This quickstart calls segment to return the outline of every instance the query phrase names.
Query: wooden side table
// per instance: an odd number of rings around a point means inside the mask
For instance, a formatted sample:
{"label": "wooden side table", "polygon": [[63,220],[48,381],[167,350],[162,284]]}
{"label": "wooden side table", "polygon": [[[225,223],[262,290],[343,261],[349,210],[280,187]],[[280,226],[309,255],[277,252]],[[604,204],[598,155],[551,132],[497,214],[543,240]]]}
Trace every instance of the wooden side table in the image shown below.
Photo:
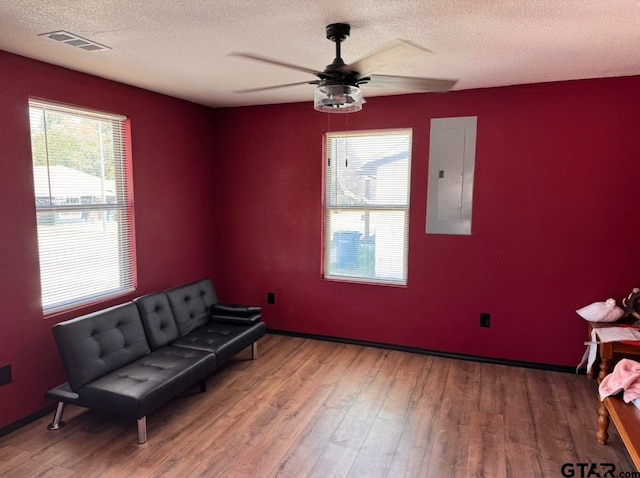
{"label": "wooden side table", "polygon": [[[598,345],[600,362],[600,367],[598,379],[599,384],[605,376],[610,373],[613,366],[613,359],[615,355],[622,355],[640,361],[640,341],[637,346],[621,342],[609,342],[607,343],[602,343]],[[620,326],[620,323],[599,323],[589,322],[589,338],[591,338],[591,333],[593,329],[605,328],[610,327]],[[593,368],[587,371],[588,378],[595,378],[595,370]]]}
{"label": "wooden side table", "polygon": [[611,420],[613,421],[619,433],[621,438],[635,465],[637,470],[640,470],[640,409],[631,403],[627,404],[619,397],[608,397],[602,402],[599,410],[597,439],[600,444],[606,444],[609,438],[608,429]]}
{"label": "wooden side table", "polygon": [[[626,405],[620,396],[611,396],[604,399],[600,404],[598,412],[598,430],[596,434],[597,439],[600,444],[606,444],[609,438],[608,429],[611,420],[613,421],[637,469],[640,470],[640,409],[630,403]],[[640,361],[640,343],[633,345],[622,342],[608,342],[598,344],[600,363],[598,379],[599,384],[605,376],[609,374],[614,364],[614,356],[623,356]],[[621,323],[593,323],[589,322],[589,338],[594,329],[612,327],[627,324]],[[595,372],[593,368],[587,371],[589,378],[594,378]]]}

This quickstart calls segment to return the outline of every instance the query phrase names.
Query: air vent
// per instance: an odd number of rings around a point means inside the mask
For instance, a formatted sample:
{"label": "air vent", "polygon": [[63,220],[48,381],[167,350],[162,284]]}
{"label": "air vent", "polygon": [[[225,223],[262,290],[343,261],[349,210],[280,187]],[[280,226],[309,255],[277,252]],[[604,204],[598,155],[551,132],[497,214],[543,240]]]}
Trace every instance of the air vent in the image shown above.
{"label": "air vent", "polygon": [[55,41],[60,42],[74,47],[89,51],[99,51],[112,49],[109,47],[98,43],[81,37],[72,33],[60,30],[53,32],[41,34],[37,35]]}

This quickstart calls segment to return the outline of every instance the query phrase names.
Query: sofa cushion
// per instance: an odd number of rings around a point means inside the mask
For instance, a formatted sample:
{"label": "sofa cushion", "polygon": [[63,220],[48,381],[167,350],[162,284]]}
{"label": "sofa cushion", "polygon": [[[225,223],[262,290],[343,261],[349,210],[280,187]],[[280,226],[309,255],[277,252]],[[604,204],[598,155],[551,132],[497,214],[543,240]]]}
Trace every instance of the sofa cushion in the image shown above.
{"label": "sofa cushion", "polygon": [[165,346],[115,371],[101,377],[86,385],[79,390],[80,402],[86,407],[102,409],[140,418],[150,413],[176,395],[205,377],[215,369],[217,364],[215,355],[205,351],[169,346]]}
{"label": "sofa cushion", "polygon": [[239,325],[228,323],[222,323],[212,322],[180,338],[172,343],[176,346],[197,349],[215,353],[219,365],[229,360],[235,355],[266,334],[266,326],[264,322],[259,322],[252,325]]}
{"label": "sofa cushion", "polygon": [[164,292],[160,292],[133,299],[138,307],[146,335],[151,349],[155,350],[175,340],[179,335],[177,325],[167,296]]}
{"label": "sofa cushion", "polygon": [[218,302],[216,293],[210,279],[205,279],[172,289],[166,291],[174,316],[178,329],[179,335],[183,336],[196,329],[208,323],[210,319],[209,312],[210,308],[214,303]]}
{"label": "sofa cushion", "polygon": [[124,304],[56,324],[52,329],[69,381],[70,386],[73,391],[94,380],[151,353],[137,308],[133,302]]}

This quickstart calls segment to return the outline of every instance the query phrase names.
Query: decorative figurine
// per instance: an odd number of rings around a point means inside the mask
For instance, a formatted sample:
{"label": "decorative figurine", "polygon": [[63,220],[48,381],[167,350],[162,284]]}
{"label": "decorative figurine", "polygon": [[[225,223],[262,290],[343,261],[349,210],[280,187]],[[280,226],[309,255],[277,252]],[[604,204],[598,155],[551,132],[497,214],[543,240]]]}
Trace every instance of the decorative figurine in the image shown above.
{"label": "decorative figurine", "polygon": [[640,288],[633,288],[631,292],[628,297],[622,300],[622,305],[625,307],[624,312],[624,316],[628,316],[631,315],[637,319],[633,325],[636,326],[640,326]]}

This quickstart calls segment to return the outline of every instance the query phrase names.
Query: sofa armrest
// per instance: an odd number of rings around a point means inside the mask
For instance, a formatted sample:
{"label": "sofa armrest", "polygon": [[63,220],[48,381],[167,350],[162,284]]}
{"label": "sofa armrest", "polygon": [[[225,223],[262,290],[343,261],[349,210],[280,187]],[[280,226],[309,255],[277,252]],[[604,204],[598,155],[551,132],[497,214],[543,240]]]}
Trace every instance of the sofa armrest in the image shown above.
{"label": "sofa armrest", "polygon": [[79,394],[72,391],[70,387],[68,382],[66,382],[54,388],[45,393],[45,398],[56,401],[75,404],[79,403]]}
{"label": "sofa armrest", "polygon": [[261,307],[251,306],[246,306],[234,304],[215,303],[210,309],[211,321],[220,322],[232,323],[240,325],[251,325],[261,320],[262,316],[262,311]]}
{"label": "sofa armrest", "polygon": [[256,314],[261,314],[263,308],[256,306],[246,306],[237,304],[217,303],[212,305],[211,309],[212,313],[221,313],[221,314],[238,316],[242,317]]}

